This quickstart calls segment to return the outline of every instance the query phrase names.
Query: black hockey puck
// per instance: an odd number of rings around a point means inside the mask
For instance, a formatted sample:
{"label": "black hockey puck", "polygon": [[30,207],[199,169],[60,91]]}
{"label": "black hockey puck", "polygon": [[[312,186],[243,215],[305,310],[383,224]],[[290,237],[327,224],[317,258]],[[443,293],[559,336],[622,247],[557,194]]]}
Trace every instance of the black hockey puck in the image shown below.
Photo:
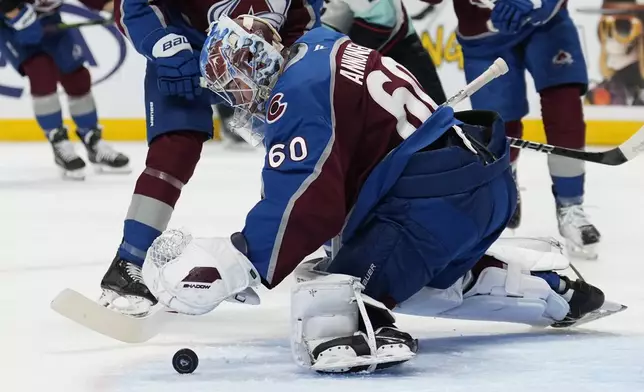
{"label": "black hockey puck", "polygon": [[172,364],[174,368],[178,373],[183,374],[188,374],[194,372],[198,366],[199,359],[196,353],[190,349],[185,348],[177,351],[174,355],[172,359]]}

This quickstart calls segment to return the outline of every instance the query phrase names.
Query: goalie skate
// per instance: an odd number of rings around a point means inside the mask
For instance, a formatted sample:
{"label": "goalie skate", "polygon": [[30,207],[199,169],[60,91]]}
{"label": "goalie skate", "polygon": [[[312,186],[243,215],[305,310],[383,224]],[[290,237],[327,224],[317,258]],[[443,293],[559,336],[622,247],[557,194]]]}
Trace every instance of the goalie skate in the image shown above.
{"label": "goalie skate", "polygon": [[605,295],[600,289],[580,279],[574,281],[564,276],[560,276],[561,283],[564,283],[565,287],[561,295],[565,297],[569,297],[568,302],[570,307],[567,315],[563,320],[553,323],[552,326],[556,328],[561,328],[579,326],[625,310],[626,306],[605,300]]}
{"label": "goalie skate", "polygon": [[338,338],[319,344],[312,353],[315,361],[311,368],[317,372],[326,373],[347,373],[378,370],[400,364],[413,358],[417,351],[417,341],[408,334],[400,331],[393,327],[381,327],[375,333],[377,349],[373,356],[366,334],[359,332],[353,336]]}

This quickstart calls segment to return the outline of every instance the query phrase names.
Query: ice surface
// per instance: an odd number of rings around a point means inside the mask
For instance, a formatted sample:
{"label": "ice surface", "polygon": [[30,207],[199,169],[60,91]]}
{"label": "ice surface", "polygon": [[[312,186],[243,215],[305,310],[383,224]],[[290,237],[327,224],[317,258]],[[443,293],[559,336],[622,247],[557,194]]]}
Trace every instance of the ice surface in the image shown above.
{"label": "ice surface", "polygon": [[[376,375],[320,376],[297,368],[291,361],[288,345],[288,282],[272,292],[262,291],[263,306],[254,307],[226,304],[206,317],[179,317],[158,337],[143,345],[129,345],[110,340],[67,321],[49,309],[49,302],[63,287],[71,287],[91,296],[98,296],[98,284],[120,241],[122,221],[139,171],[143,168],[145,145],[136,143],[117,145],[132,157],[135,172],[128,176],[98,176],[91,173],[85,182],[62,182],[58,176],[48,144],[0,144],[0,245],[0,391],[54,391],[77,392],[110,391],[220,391],[224,392],[345,391],[476,391],[644,391],[644,258],[644,157],[621,167],[588,166],[587,183],[589,212],[604,236],[599,260],[576,262],[585,278],[601,287],[610,299],[630,305],[627,311],[572,331],[534,330],[524,326],[401,317],[399,325],[420,338],[420,355],[399,369]],[[259,198],[261,153],[230,152],[217,145],[208,145],[193,180],[186,186],[170,226],[187,227],[199,235],[225,235],[242,227],[246,210]],[[554,211],[545,159],[539,153],[525,153],[519,169],[524,201],[524,220],[520,235],[556,235]],[[169,361],[176,350],[187,346],[200,355],[200,366],[195,374],[176,375]]]}

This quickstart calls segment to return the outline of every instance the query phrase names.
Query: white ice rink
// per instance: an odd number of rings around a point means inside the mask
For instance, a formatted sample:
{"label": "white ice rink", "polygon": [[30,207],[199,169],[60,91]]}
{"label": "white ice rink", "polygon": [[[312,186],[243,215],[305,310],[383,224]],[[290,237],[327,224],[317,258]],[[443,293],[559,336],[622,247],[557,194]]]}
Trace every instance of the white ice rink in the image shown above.
{"label": "white ice rink", "polygon": [[[91,392],[107,391],[299,392],[456,391],[473,392],[535,391],[584,392],[590,391],[631,392],[644,390],[644,157],[621,167],[587,165],[587,210],[604,236],[599,261],[578,261],[576,265],[586,279],[602,288],[610,299],[631,306],[625,312],[574,330],[533,330],[524,326],[399,317],[399,325],[420,339],[420,353],[411,363],[378,375],[322,376],[302,371],[292,363],[288,346],[288,282],[272,292],[264,291],[260,308],[225,304],[206,317],[177,317],[164,333],[143,345],[126,345],[82,328],[49,310],[49,302],[62,288],[71,287],[93,297],[99,294],[98,284],[120,243],[122,223],[138,173],[143,167],[146,149],[143,144],[121,144],[117,146],[132,157],[134,173],[127,176],[98,176],[91,173],[85,182],[62,182],[54,167],[50,147],[46,144],[0,144],[0,392],[40,391]],[[259,197],[260,153],[235,153],[213,144],[207,146],[195,175],[179,200],[171,227],[186,226],[199,235],[226,235],[242,227],[245,213]],[[544,155],[524,153],[520,167],[524,201],[524,219],[520,235],[556,235],[555,218]],[[176,375],[170,363],[175,350],[185,347],[193,348],[200,356],[199,368],[193,375]]]}

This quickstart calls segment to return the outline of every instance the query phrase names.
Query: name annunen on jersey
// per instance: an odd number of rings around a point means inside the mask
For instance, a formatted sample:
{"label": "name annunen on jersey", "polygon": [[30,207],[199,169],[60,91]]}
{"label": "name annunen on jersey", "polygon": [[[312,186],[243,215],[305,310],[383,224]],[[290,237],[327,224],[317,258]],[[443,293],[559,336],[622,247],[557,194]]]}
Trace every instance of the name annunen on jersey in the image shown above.
{"label": "name annunen on jersey", "polygon": [[369,55],[372,51],[371,49],[351,43],[346,48],[342,56],[340,63],[340,74],[349,80],[359,85],[363,84],[364,75],[367,62]]}

